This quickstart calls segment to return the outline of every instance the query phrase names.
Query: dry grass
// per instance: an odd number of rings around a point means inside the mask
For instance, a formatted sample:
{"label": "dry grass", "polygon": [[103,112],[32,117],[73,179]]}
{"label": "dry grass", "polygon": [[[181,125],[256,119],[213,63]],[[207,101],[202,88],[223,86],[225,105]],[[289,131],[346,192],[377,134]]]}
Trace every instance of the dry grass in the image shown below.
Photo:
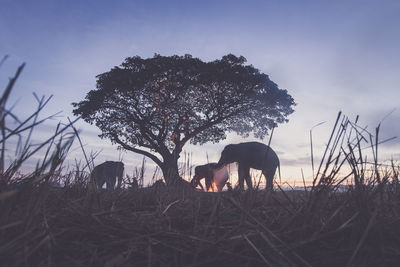
{"label": "dry grass", "polygon": [[0,256],[3,266],[197,266],[256,266],[260,265],[281,266],[392,266],[400,259],[400,226],[399,206],[400,194],[394,185],[388,185],[382,195],[374,189],[359,191],[353,189],[340,193],[326,191],[308,195],[303,192],[268,192],[264,191],[250,192],[198,193],[179,193],[175,191],[148,189],[133,191],[124,190],[120,191],[92,193],[77,187],[52,188],[45,184],[31,186],[1,202]]}
{"label": "dry grass", "polygon": [[[74,171],[63,173],[62,165],[72,141],[65,132],[74,130],[68,125],[64,127],[58,126],[53,136],[41,145],[47,153],[32,174],[18,175],[21,164],[37,151],[29,145],[29,138],[25,142],[20,142],[15,160],[7,167],[2,156],[0,199],[0,266],[396,266],[400,260],[400,186],[398,180],[398,167],[394,165],[384,166],[378,163],[379,129],[372,135],[339,114],[323,159],[316,173],[313,188],[297,191],[258,191],[210,193],[203,193],[158,187],[135,190],[124,189],[112,192],[92,190],[87,175],[78,168]],[[3,95],[1,102],[2,147],[4,152],[7,135],[21,134],[5,126],[8,118],[15,118],[5,107],[7,96]],[[366,140],[373,151],[372,165],[365,160],[363,147]],[[34,115],[32,120],[19,127],[29,133],[37,125]],[[352,168],[347,177],[338,176],[339,171],[345,164]],[[62,182],[66,185],[61,188],[53,187],[54,181]],[[341,186],[347,180],[352,186]],[[38,100],[40,111],[44,103]]]}

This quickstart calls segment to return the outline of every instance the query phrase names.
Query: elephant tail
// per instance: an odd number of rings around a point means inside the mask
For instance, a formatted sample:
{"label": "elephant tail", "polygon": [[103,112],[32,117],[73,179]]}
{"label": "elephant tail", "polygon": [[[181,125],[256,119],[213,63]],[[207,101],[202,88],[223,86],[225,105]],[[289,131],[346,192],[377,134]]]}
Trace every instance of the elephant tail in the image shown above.
{"label": "elephant tail", "polygon": [[280,185],[281,183],[281,173],[280,166],[280,162],[278,159],[278,167],[279,181]]}

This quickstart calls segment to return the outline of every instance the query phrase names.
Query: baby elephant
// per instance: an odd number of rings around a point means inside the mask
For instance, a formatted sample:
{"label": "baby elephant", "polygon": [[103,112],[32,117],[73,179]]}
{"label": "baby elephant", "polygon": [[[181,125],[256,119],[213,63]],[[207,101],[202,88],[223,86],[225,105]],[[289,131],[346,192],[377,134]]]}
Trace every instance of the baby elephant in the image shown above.
{"label": "baby elephant", "polygon": [[204,189],[201,183],[200,184],[201,179],[205,179],[206,189],[206,191],[214,191],[213,182],[214,182],[218,192],[221,192],[224,186],[229,178],[229,175],[226,167],[220,168],[218,169],[214,167],[218,164],[214,163],[208,163],[210,164],[201,165],[196,167],[195,170],[195,174],[191,182],[192,186],[197,187],[199,184],[202,190],[204,190]]}
{"label": "baby elephant", "polygon": [[118,177],[118,183],[117,188],[121,188],[122,177],[123,179],[124,164],[121,162],[108,161],[96,166],[93,170],[91,174],[91,179],[94,179],[94,181],[99,189],[103,187],[104,183],[106,183],[106,186],[107,190],[112,190],[115,186],[116,180]]}

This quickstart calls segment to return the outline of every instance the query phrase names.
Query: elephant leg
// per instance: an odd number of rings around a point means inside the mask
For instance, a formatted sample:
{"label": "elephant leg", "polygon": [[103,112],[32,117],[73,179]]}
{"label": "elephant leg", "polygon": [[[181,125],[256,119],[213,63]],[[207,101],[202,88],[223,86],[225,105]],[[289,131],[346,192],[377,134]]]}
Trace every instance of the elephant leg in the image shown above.
{"label": "elephant leg", "polygon": [[240,190],[244,190],[244,181],[245,173],[245,169],[239,162],[238,167],[238,178],[239,188]]}
{"label": "elephant leg", "polygon": [[97,178],[97,176],[95,182],[96,184],[98,189],[102,189],[103,186],[105,182],[105,179],[101,178]]}
{"label": "elephant leg", "polygon": [[118,178],[117,188],[120,189],[122,185],[122,178],[124,177],[121,176],[116,178]]}
{"label": "elephant leg", "polygon": [[116,178],[114,177],[112,178],[110,178],[106,179],[106,182],[107,190],[113,190],[115,186],[116,180]]}
{"label": "elephant leg", "polygon": [[217,192],[221,192],[223,188],[224,185],[217,184],[219,185],[215,186],[217,187]]}
{"label": "elephant leg", "polygon": [[250,168],[247,167],[244,172],[245,176],[246,183],[249,189],[253,189],[251,176],[250,175]]}
{"label": "elephant leg", "polygon": [[201,190],[204,191],[204,188],[202,184],[201,185],[201,180],[198,180],[197,185],[196,183],[196,187],[199,186],[200,186]]}
{"label": "elephant leg", "polygon": [[270,170],[264,170],[263,173],[264,177],[265,175],[266,181],[266,189],[273,189],[273,180],[275,175],[276,169],[275,167],[274,169]]}
{"label": "elephant leg", "polygon": [[214,189],[212,187],[212,183],[213,177],[207,176],[205,178],[206,189],[207,193],[210,189],[210,188]]}

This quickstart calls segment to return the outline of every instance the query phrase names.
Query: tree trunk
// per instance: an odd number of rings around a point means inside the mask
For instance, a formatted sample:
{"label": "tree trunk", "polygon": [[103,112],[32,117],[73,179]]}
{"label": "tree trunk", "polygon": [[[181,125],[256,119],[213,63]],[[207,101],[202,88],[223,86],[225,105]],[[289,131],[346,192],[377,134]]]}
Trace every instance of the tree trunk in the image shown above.
{"label": "tree trunk", "polygon": [[170,187],[188,187],[192,188],[189,182],[185,181],[184,179],[180,177],[179,173],[178,164],[178,160],[173,158],[172,156],[170,157],[164,157],[164,161],[163,165],[161,169],[163,173],[163,176],[167,186]]}
{"label": "tree trunk", "polygon": [[162,169],[164,179],[168,187],[169,186],[174,185],[178,182],[177,181],[181,179],[181,178],[179,175],[179,173],[177,163],[173,164],[175,163],[168,162],[170,163],[164,162],[164,165]]}

